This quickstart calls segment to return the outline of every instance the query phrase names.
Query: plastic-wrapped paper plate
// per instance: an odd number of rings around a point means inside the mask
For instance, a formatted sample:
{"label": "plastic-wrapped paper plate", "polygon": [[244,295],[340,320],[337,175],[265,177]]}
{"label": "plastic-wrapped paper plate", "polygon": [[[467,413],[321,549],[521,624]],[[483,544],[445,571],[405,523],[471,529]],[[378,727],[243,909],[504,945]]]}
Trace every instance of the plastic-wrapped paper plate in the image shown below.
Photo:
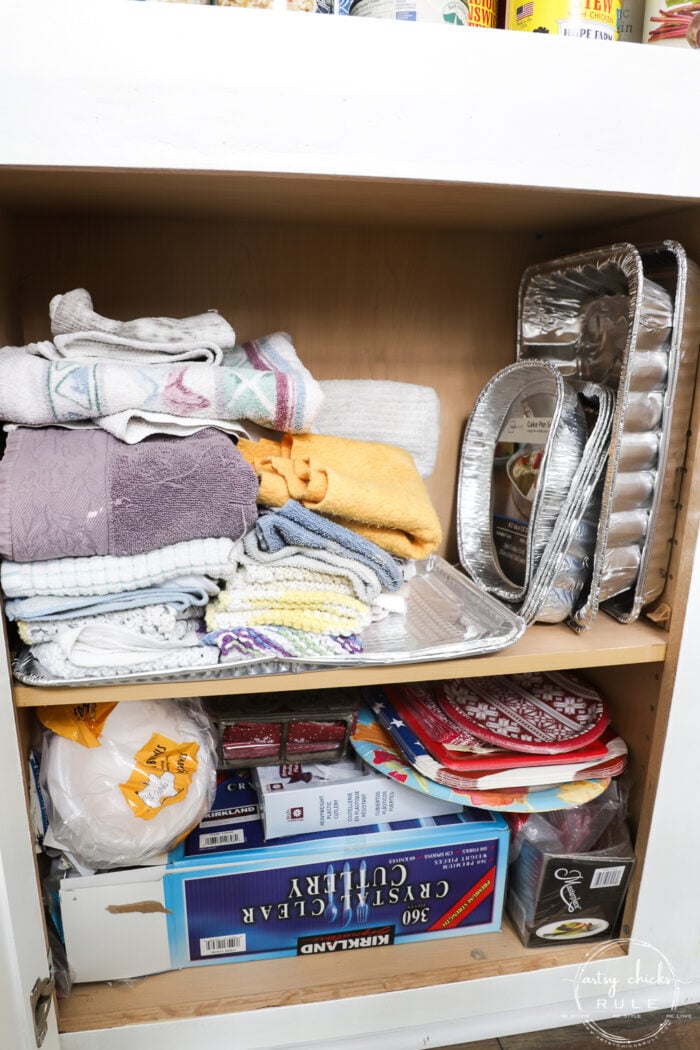
{"label": "plastic-wrapped paper plate", "polygon": [[437,783],[415,771],[402,755],[388,732],[382,728],[368,706],[362,705],[356,729],[351,740],[356,751],[371,767],[412,789],[467,806],[495,811],[528,813],[547,812],[572,808],[588,802],[602,794],[610,782],[610,778],[595,780],[585,780],[534,789],[505,789],[481,791],[456,790]]}

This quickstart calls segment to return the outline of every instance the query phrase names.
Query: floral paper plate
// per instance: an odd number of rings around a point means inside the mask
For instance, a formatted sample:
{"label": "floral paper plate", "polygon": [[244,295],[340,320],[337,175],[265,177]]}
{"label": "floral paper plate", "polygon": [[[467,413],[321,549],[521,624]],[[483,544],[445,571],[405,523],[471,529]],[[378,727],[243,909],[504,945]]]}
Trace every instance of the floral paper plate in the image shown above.
{"label": "floral paper plate", "polygon": [[369,707],[362,705],[351,741],[356,752],[373,768],[405,786],[432,796],[476,808],[505,812],[535,813],[567,809],[586,803],[599,796],[608,786],[610,779],[590,780],[530,789],[506,789],[478,791],[453,789],[435,782],[415,771],[402,756],[390,735],[380,725]]}

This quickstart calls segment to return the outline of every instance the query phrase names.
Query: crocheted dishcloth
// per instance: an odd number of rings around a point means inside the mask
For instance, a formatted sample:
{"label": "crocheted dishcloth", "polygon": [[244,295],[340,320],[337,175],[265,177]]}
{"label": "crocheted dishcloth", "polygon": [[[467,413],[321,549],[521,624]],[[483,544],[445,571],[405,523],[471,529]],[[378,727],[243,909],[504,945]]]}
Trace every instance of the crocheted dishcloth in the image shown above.
{"label": "crocheted dishcloth", "polygon": [[[250,580],[285,579],[306,578],[306,572],[322,574],[324,578],[335,578],[348,584],[358,599],[369,604],[375,601],[384,588],[375,570],[357,559],[328,550],[297,546],[287,546],[273,552],[261,548],[256,530],[251,530],[238,544],[234,555],[238,563],[246,568]],[[303,576],[295,577],[295,572],[301,572]]]}
{"label": "crocheted dishcloth", "polygon": [[203,637],[203,643],[219,648],[221,655],[221,663],[235,662],[243,656],[263,656],[272,659],[296,658],[310,661],[349,658],[362,652],[362,639],[357,635],[338,637],[311,633],[293,628],[269,626],[254,628],[247,627],[218,630]]}
{"label": "crocheted dishcloth", "polygon": [[259,504],[281,508],[290,498],[297,501],[371,541],[384,550],[401,557],[423,559],[438,548],[442,539],[441,527],[424,482],[410,453],[398,447],[317,434],[287,434],[279,442],[264,440],[254,443],[241,438],[238,447],[242,454],[252,465],[260,480]]}
{"label": "crocheted dishcloth", "polygon": [[371,607],[353,597],[351,586],[311,574],[309,580],[296,580],[293,586],[277,581],[265,583],[251,581],[245,567],[207,608],[206,621],[208,629],[269,624],[282,625],[319,633],[342,635],[357,633],[371,622]]}

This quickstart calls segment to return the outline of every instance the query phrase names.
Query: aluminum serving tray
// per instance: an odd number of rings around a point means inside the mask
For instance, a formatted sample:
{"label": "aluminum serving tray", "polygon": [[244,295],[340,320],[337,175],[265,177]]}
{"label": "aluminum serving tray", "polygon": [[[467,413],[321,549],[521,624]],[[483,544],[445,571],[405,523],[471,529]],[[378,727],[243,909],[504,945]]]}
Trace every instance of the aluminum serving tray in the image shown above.
{"label": "aluminum serving tray", "polygon": [[343,666],[365,666],[416,663],[492,653],[510,646],[524,633],[526,624],[519,616],[485,593],[462,573],[436,554],[415,563],[415,575],[405,584],[406,614],[391,614],[364,629],[362,636],[364,648],[362,653],[310,663],[298,659],[272,660],[262,657],[243,657],[239,660],[222,662],[211,668],[181,669],[171,672],[129,673],[111,677],[88,677],[76,679],[60,679],[50,676],[33,656],[28,648],[23,648],[13,660],[12,667],[15,678],[26,685],[53,687],[81,687],[91,685],[138,684],[156,681],[202,681],[294,673]]}
{"label": "aluminum serving tray", "polygon": [[668,373],[668,357],[673,318],[670,296],[662,287],[645,277],[641,254],[633,245],[624,243],[530,267],[520,282],[517,360],[547,359],[565,375],[608,385],[617,395],[607,469],[601,495],[597,537],[589,588],[568,620],[573,629],[582,630],[591,625],[601,603],[634,586],[639,573],[648,524],[639,542],[622,542],[619,529],[610,528],[613,514],[633,510],[650,511],[656,485],[656,461],[652,470],[627,469],[624,449],[627,439],[638,445],[638,437],[662,432],[665,389]]}

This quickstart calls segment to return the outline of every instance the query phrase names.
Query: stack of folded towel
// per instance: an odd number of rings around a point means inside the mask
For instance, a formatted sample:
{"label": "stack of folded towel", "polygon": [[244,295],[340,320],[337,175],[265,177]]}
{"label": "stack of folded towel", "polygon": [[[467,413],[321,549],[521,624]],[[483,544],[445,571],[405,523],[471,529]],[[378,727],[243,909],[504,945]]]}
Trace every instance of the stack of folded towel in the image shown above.
{"label": "stack of folded towel", "polygon": [[5,455],[0,465],[0,553],[5,557],[0,572],[9,617],[19,620],[19,634],[45,669],[57,678],[77,678],[132,669],[156,671],[217,662],[201,644],[204,606],[219,591],[217,582],[235,571],[231,558],[235,543],[253,526],[257,516],[255,475],[228,436],[208,427],[187,438],[155,437],[131,447],[100,430],[48,429],[15,428],[8,433]]}
{"label": "stack of folded towel", "polygon": [[[401,609],[402,560],[424,558],[438,547],[442,533],[422,478],[433,470],[439,435],[439,401],[430,388],[368,381],[316,381],[299,360],[289,335],[280,332],[238,346],[232,326],[215,311],[180,319],[153,317],[121,322],[98,315],[85,288],[54,297],[49,306],[52,340],[0,352],[0,417],[8,421],[6,447],[0,470],[0,576],[7,614],[41,666],[56,679],[114,677],[130,671],[159,672],[257,658],[340,659],[362,653],[362,630],[376,618]],[[388,395],[394,408],[390,420],[371,406]]]}
{"label": "stack of folded towel", "polygon": [[239,544],[235,555],[239,568],[207,610],[206,622],[210,632],[204,640],[219,647],[224,661],[244,652],[312,659],[340,657],[362,652],[361,631],[380,614],[384,594],[398,591],[403,582],[401,566],[393,556],[349,530],[290,500],[281,509],[260,515],[253,530]]}

